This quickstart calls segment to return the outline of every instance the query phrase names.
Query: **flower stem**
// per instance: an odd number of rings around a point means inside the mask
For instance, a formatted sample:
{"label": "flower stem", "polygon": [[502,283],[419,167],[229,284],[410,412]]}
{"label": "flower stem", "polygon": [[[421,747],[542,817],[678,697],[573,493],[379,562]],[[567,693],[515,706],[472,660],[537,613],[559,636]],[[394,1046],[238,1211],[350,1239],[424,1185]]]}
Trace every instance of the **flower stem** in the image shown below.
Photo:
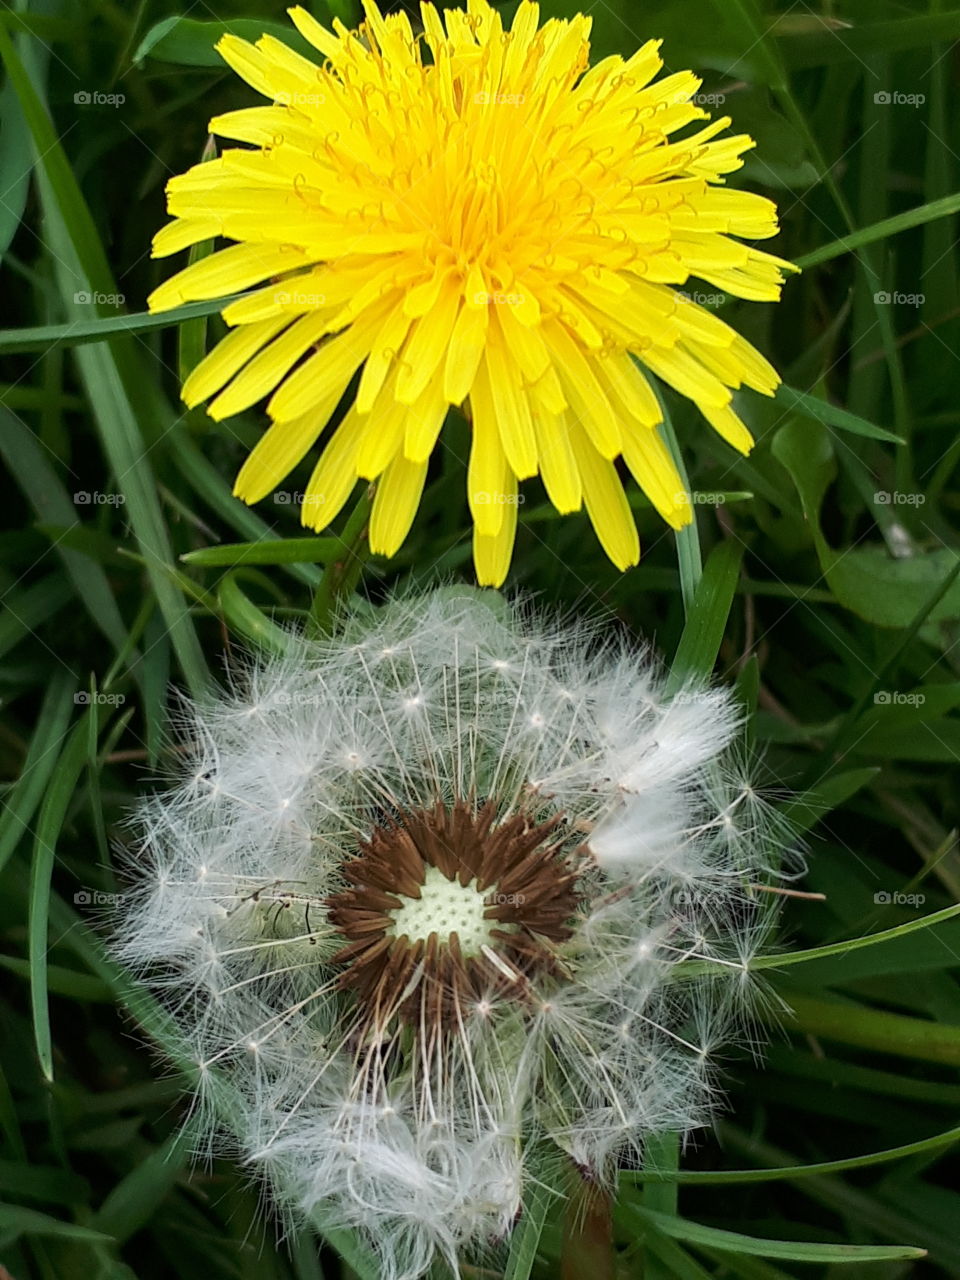
{"label": "flower stem", "polygon": [[561,1280],[615,1280],[615,1256],[612,1237],[612,1206],[609,1192],[587,1178],[578,1167],[573,1173],[573,1183],[567,1203],[565,1215],[561,1261]]}
{"label": "flower stem", "polygon": [[308,634],[321,635],[329,632],[338,599],[354,590],[368,554],[367,534],[375,486],[371,484],[365,488],[355,505],[340,536],[342,552],[327,565],[312,601],[307,627]]}

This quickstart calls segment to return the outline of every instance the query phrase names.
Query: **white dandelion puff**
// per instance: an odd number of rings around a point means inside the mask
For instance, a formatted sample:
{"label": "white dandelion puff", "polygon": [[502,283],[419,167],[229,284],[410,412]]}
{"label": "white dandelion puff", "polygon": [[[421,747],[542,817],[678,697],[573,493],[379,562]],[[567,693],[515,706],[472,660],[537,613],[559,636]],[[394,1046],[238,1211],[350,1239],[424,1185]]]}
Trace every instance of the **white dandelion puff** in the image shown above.
{"label": "white dandelion puff", "polygon": [[763,869],[782,866],[784,835],[728,754],[740,717],[723,691],[688,688],[670,697],[651,658],[624,640],[597,645],[593,627],[556,625],[488,593],[444,590],[394,600],[322,642],[299,641],[286,656],[252,660],[228,692],[185,712],[189,748],[179,785],[144,802],[116,954],[166,998],[197,1071],[199,1114],[224,1113],[236,1149],[272,1186],[283,1211],[358,1230],[378,1255],[384,1280],[420,1277],[438,1255],[450,1265],[507,1237],[536,1178],[533,1150],[550,1141],[590,1178],[610,1186],[622,1162],[637,1162],[651,1133],[687,1131],[709,1120],[715,1100],[714,1051],[746,1023],[749,960],[762,941],[771,898],[750,889]]}

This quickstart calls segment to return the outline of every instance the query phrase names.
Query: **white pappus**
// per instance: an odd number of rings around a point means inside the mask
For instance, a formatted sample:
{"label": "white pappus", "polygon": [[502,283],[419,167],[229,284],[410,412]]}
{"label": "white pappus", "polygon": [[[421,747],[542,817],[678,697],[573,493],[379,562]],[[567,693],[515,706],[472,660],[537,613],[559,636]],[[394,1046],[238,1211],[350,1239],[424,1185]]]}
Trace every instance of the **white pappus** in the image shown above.
{"label": "white pappus", "polygon": [[596,627],[553,622],[493,594],[449,588],[393,599],[323,641],[296,640],[287,655],[251,660],[232,688],[185,713],[186,765],[175,787],[143,801],[115,954],[163,995],[196,1068],[203,1113],[227,1119],[232,1148],[269,1182],[283,1211],[361,1231],[387,1280],[421,1276],[438,1254],[451,1265],[508,1237],[531,1183],[531,1151],[552,1143],[589,1178],[610,1186],[621,1164],[639,1161],[648,1136],[707,1123],[715,1101],[714,1047],[745,1031],[750,961],[770,920],[769,898],[751,887],[759,875],[776,875],[784,832],[730,759],[739,713],[727,692],[692,686],[669,697],[651,656],[620,637],[599,642]]}

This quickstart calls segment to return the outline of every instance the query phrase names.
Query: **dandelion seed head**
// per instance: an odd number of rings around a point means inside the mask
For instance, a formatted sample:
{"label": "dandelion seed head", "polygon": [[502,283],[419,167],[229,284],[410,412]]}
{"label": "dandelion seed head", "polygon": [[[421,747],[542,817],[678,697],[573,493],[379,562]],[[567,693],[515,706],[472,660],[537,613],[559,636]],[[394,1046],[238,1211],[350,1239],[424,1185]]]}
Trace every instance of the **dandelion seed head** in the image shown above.
{"label": "dandelion seed head", "polygon": [[781,860],[786,831],[730,752],[739,717],[728,694],[697,690],[696,712],[666,692],[653,659],[623,639],[598,644],[594,628],[552,621],[479,592],[445,590],[393,598],[320,641],[293,641],[286,656],[247,660],[228,691],[180,714],[187,745],[180,782],[143,802],[115,955],[154,985],[182,1035],[185,1057],[197,1062],[197,1119],[268,1181],[283,1212],[358,1230],[378,1254],[384,1280],[413,1280],[439,1257],[451,1265],[507,1236],[531,1188],[530,1146],[546,1136],[600,1182],[612,1183],[621,1161],[637,1159],[652,1132],[687,1130],[709,1119],[717,1097],[712,1059],[726,1038],[749,1025],[754,986],[749,963],[771,928],[768,906],[746,887]]}

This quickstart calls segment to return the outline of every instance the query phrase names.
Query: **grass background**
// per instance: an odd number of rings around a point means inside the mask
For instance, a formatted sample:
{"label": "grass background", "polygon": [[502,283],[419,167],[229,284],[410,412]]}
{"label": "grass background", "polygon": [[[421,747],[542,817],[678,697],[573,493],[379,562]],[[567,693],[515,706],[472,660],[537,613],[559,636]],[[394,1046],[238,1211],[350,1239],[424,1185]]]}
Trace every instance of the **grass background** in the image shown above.
{"label": "grass background", "polygon": [[[607,609],[678,664],[739,683],[767,784],[806,834],[810,869],[801,887],[824,898],[787,903],[782,943],[794,962],[770,965],[763,976],[795,1009],[772,1034],[764,1064],[733,1053],[725,1064],[730,1109],[714,1133],[699,1134],[680,1157],[668,1141],[650,1153],[660,1177],[626,1174],[614,1216],[622,1276],[775,1280],[788,1276],[960,1276],[960,1196],[956,1154],[960,1058],[958,786],[960,684],[957,461],[960,456],[956,220],[960,140],[956,107],[960,13],[948,0],[757,3],[752,0],[615,0],[592,8],[596,53],[627,52],[656,34],[670,70],[692,65],[758,147],[735,180],[776,197],[785,226],[776,251],[805,265],[778,307],[723,301],[722,312],[777,362],[787,387],[773,404],[745,398],[740,408],[760,441],[748,461],[734,456],[679,400],[666,403],[698,499],[696,532],[676,540],[633,493],[645,552],[641,567],[621,576],[605,561],[583,517],[556,518],[529,481],[510,584],[562,605]],[[224,12],[166,1],[33,0],[0,10],[5,85],[0,96],[0,243],[5,313],[0,341],[0,430],[4,523],[0,541],[0,966],[4,982],[0,1055],[0,1260],[16,1280],[146,1280],[174,1275],[212,1280],[313,1280],[354,1274],[310,1229],[283,1243],[243,1173],[227,1163],[191,1168],[181,1074],[150,1052],[164,1021],[104,959],[97,895],[115,892],[111,853],[131,797],[161,775],[169,682],[197,690],[247,638],[271,644],[274,623],[301,617],[344,531],[302,542],[295,497],[247,509],[229,496],[233,474],[264,423],[255,411],[218,426],[178,405],[178,380],[221,329],[210,308],[193,307],[183,321],[142,316],[146,293],[171,267],[148,260],[168,178],[200,157],[210,114],[254,101],[210,51],[225,17],[282,23],[282,4],[237,0]],[[466,428],[450,421],[412,535],[395,561],[366,564],[361,589],[375,597],[392,581],[471,575],[465,491]],[[499,1277],[557,1276],[561,1226],[547,1207],[528,1216]],[[545,13],[571,13],[576,5],[548,0]],[[329,0],[349,20],[351,0]]]}

